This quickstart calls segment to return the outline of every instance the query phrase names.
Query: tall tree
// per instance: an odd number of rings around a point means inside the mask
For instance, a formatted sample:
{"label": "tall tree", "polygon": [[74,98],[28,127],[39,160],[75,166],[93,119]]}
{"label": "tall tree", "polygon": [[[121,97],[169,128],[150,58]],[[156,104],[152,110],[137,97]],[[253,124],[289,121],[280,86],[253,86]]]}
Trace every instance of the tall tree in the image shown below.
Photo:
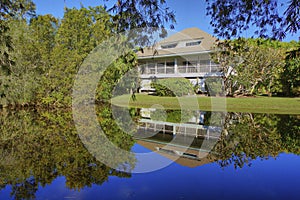
{"label": "tall tree", "polygon": [[[283,88],[283,93],[287,96],[300,95],[300,47],[299,48],[292,50],[288,52],[287,53],[285,60],[285,67],[284,67],[282,72],[281,73],[281,81]],[[300,46],[300,42],[299,41],[298,46]]]}
{"label": "tall tree", "polygon": [[30,0],[2,0],[4,1],[0,1],[0,68],[1,66],[0,72],[2,69],[2,73],[9,74],[10,70],[9,71],[10,66],[14,64],[14,62],[10,59],[9,54],[13,49],[11,36],[7,33],[9,33],[9,27],[8,20],[14,19],[17,18],[24,18],[28,16],[33,16],[35,12],[35,7],[34,3]]}
{"label": "tall tree", "polygon": [[274,41],[258,39],[241,39],[221,42],[217,46],[216,50],[212,55],[215,62],[220,63],[224,76],[225,88],[227,92],[227,95],[232,95],[237,92],[244,94],[257,94],[259,90],[271,94],[273,91],[275,82],[279,77],[280,72],[283,68],[284,64],[284,57],[285,49],[279,46],[281,43]]}
{"label": "tall tree", "polygon": [[48,15],[40,15],[30,20],[29,28],[30,28],[32,44],[30,47],[31,55],[32,53],[35,58],[32,62],[40,73],[44,73],[48,71],[51,65],[51,54],[53,50],[55,42],[55,36],[57,31],[58,23],[58,19],[52,16],[52,15],[46,14]]}
{"label": "tall tree", "polygon": [[48,95],[44,100],[48,103],[53,103],[57,105],[61,104],[61,103],[70,105],[71,101],[71,95],[74,78],[80,65],[89,53],[102,41],[108,37],[111,32],[110,17],[103,7],[97,7],[93,8],[88,8],[74,9],[66,9],[65,13],[55,36],[55,46],[53,49],[51,56],[53,67],[50,68],[48,76],[48,84],[46,94]]}

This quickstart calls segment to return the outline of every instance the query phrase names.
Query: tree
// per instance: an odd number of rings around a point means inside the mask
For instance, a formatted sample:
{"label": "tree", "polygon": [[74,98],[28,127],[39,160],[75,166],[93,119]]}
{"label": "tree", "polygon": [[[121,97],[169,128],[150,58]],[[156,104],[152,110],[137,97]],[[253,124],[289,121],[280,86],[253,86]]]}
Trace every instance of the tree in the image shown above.
{"label": "tree", "polygon": [[18,19],[23,19],[27,16],[33,16],[35,12],[35,7],[34,3],[30,0],[5,0],[0,2],[0,65],[2,69],[0,69],[3,73],[3,70],[5,74],[9,74],[10,72],[9,68],[15,63],[10,59],[9,55],[10,53],[13,49],[11,36],[8,34],[9,30],[8,20],[13,19],[20,18]]}
{"label": "tree", "polygon": [[297,49],[295,49],[288,52],[287,53],[285,60],[285,66],[282,72],[281,73],[281,81],[283,88],[283,93],[287,96],[300,95],[300,75],[299,77],[300,71],[300,47]]}
{"label": "tree", "polygon": [[244,94],[249,94],[251,95],[260,93],[266,93],[270,95],[275,89],[276,80],[280,79],[279,75],[284,65],[284,54],[285,52],[284,43],[280,43],[276,41],[257,39],[242,39],[221,42],[217,45],[216,50],[212,55],[213,59],[220,64],[224,75],[224,81],[227,94],[231,96],[236,92]]}
{"label": "tree", "polygon": [[71,95],[74,78],[79,68],[83,61],[87,56],[99,43],[108,38],[111,33],[110,17],[103,7],[99,6],[100,7],[95,7],[76,9],[77,8],[66,9],[64,16],[58,28],[54,41],[54,45],[51,57],[53,67],[50,68],[47,78],[46,89],[46,97],[42,100],[47,104],[52,104],[57,106],[64,105],[71,105]]}
{"label": "tree", "polygon": [[8,86],[4,91],[6,104],[11,105],[19,105],[33,101],[34,96],[33,92],[36,90],[35,78],[36,77],[34,64],[32,64],[37,58],[32,56],[34,51],[31,51],[32,42],[31,37],[30,29],[25,20],[11,19],[9,22],[9,33],[14,51],[10,52],[10,58],[14,63],[14,65],[9,67],[9,75],[3,77],[4,84]]}
{"label": "tree", "polygon": [[108,66],[104,71],[103,75],[99,81],[96,91],[96,101],[105,101],[109,100],[114,96],[128,94],[136,91],[139,84],[138,72],[137,67],[137,60],[136,55],[132,50],[124,55],[120,56],[117,60]]}
{"label": "tree", "polygon": [[51,54],[53,50],[55,42],[55,36],[57,31],[58,23],[58,19],[49,14],[45,15],[40,15],[31,19],[29,25],[30,30],[31,34],[31,43],[32,43],[30,51],[33,56],[35,60],[30,61],[34,63],[35,67],[41,74],[47,72],[48,72],[49,69],[51,65]]}
{"label": "tree", "polygon": [[258,28],[254,33],[260,37],[281,39],[285,38],[287,32],[288,33],[297,34],[300,28],[300,0],[292,0],[284,2],[289,5],[288,6],[282,15],[277,9],[285,3],[279,5],[279,0],[206,0],[207,4],[207,15],[211,16],[211,24],[214,29],[214,33],[220,37],[223,37],[229,39],[240,35],[243,31],[248,30],[250,26]]}
{"label": "tree", "polygon": [[42,93],[43,90],[42,81],[49,69],[51,65],[50,55],[54,45],[54,36],[56,32],[57,19],[50,15],[44,15],[46,16],[41,16],[31,19],[29,24],[26,19],[13,19],[7,20],[9,29],[8,33],[11,38],[11,44],[14,51],[11,51],[9,55],[12,62],[14,62],[14,65],[7,66],[6,72],[2,78],[2,85],[0,82],[0,89],[3,97],[2,104],[13,105],[23,105],[34,104],[40,96],[38,93]]}
{"label": "tree", "polygon": [[[13,55],[13,51],[16,47],[16,43],[17,38],[12,36],[18,31],[10,29],[16,27],[20,28],[19,36],[26,32],[25,27],[24,20],[34,15],[35,7],[31,0],[6,0],[0,2],[0,78],[1,76],[0,85],[0,90],[1,104],[6,104],[8,99],[10,103],[18,101],[18,102],[22,102],[23,98],[23,90],[20,86],[20,82],[13,73],[14,73],[20,70],[20,66],[16,67],[16,57],[14,57],[17,53]],[[19,37],[20,41],[23,39]],[[9,93],[10,97],[7,97]],[[2,102],[6,100],[6,103]],[[24,38],[23,42],[26,40]]]}

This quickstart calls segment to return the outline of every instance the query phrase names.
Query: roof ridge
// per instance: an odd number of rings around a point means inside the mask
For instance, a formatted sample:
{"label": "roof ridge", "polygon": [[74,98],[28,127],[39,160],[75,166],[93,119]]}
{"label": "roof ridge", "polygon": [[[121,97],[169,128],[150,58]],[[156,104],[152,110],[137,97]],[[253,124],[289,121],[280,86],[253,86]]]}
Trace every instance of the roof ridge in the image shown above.
{"label": "roof ridge", "polygon": [[215,39],[217,39],[213,37],[213,36],[206,32],[202,30],[197,27],[190,27],[192,28],[187,28],[173,34],[158,42],[157,44],[173,43],[181,41],[190,40],[203,39],[206,37],[210,37]]}

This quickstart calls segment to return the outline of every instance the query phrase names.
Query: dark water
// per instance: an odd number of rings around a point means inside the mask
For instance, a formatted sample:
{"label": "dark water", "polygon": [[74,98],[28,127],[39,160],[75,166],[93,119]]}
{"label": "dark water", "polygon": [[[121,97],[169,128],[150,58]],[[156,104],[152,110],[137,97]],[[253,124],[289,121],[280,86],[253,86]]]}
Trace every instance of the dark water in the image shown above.
{"label": "dark water", "polygon": [[[116,146],[125,151],[147,154],[154,151],[156,156],[154,161],[145,164],[136,154],[119,154],[115,152],[106,152],[102,140],[91,135],[90,126],[85,120],[79,125],[74,122],[72,112],[68,110],[28,110],[10,111],[2,110],[0,116],[0,199],[299,199],[300,193],[300,116],[294,115],[281,115],[242,113],[213,113],[209,112],[144,109],[123,109],[104,105],[97,108],[97,119],[107,138]],[[99,161],[98,156],[104,154],[110,162],[109,166]],[[121,171],[117,166],[127,166],[126,172]],[[91,149],[85,142],[89,142],[98,148]],[[82,129],[87,131],[82,134],[77,133]],[[157,170],[153,164],[161,165]],[[146,167],[149,172],[141,173]],[[87,113],[84,117],[89,118]]]}

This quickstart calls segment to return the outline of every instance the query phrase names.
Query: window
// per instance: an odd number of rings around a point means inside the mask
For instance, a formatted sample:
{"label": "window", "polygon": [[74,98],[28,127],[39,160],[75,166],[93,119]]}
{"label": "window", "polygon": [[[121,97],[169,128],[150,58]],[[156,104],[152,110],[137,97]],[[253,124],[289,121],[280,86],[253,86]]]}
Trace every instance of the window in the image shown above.
{"label": "window", "polygon": [[201,41],[195,41],[193,42],[188,42],[187,41],[186,46],[193,46],[200,45]]}
{"label": "window", "polygon": [[186,66],[197,66],[197,61],[183,61],[183,65]]}
{"label": "window", "polygon": [[173,62],[166,62],[166,66],[175,66],[175,63]]}
{"label": "window", "polygon": [[175,48],[177,45],[177,43],[175,43],[171,44],[161,45],[161,48],[164,49]]}

